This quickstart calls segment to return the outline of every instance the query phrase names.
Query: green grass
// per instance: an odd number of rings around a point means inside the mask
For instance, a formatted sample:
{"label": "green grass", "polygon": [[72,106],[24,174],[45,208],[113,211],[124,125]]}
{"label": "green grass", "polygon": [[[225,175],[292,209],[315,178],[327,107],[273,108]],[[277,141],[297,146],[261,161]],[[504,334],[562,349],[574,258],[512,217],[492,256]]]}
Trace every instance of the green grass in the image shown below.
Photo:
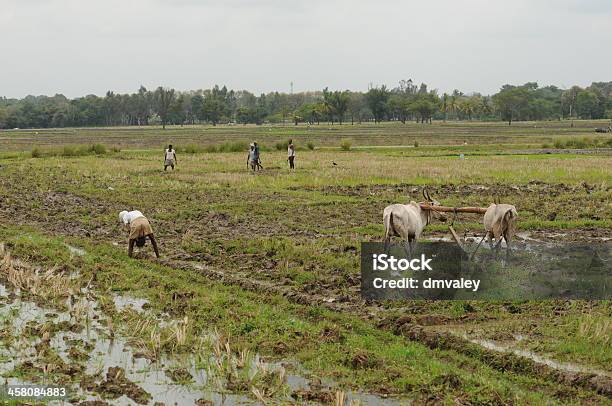
{"label": "green grass", "polygon": [[[297,305],[275,295],[263,296],[214,282],[195,271],[173,269],[154,262],[129,259],[122,250],[114,246],[78,239],[87,252],[86,256],[61,262],[70,264],[77,260],[82,277],[88,279],[92,271],[96,269],[95,289],[102,294],[109,291],[126,291],[148,298],[156,312],[171,310],[177,304],[173,300],[173,293],[190,294],[192,298],[188,306],[183,310],[190,320],[194,320],[193,335],[188,342],[195,343],[198,333],[217,329],[231,338],[236,348],[247,348],[265,355],[280,355],[298,360],[303,366],[316,376],[333,379],[345,388],[376,391],[385,390],[419,399],[432,398],[449,402],[459,398],[475,403],[494,402],[498,399],[512,399],[517,404],[541,404],[555,401],[550,396],[555,393],[557,385],[531,377],[505,374],[464,356],[448,351],[432,351],[420,344],[411,342],[375,327],[352,315],[335,313],[316,306]],[[65,252],[64,239],[46,237],[25,229],[1,227],[0,238],[9,243],[15,256],[26,256],[38,259],[36,263],[50,265],[59,263],[52,251],[34,252],[41,243],[59,253]],[[333,340],[321,339],[324,331],[336,331]],[[534,384],[541,388],[540,393],[529,390]],[[357,356],[365,357],[366,361],[355,362]],[[282,354],[278,354],[278,348],[283,348]],[[449,386],[444,382],[454,382]]]}
{"label": "green grass", "polygon": [[[33,148],[31,152],[31,158],[56,157],[75,157],[91,155],[105,155],[108,151],[107,147],[103,144],[97,143],[98,144],[86,145],[64,145],[61,149],[57,148],[53,148],[41,149],[37,147]],[[120,152],[120,147],[113,146],[110,152]]]}
{"label": "green grass", "polygon": [[594,128],[608,125],[608,121],[574,120],[574,125],[567,121],[529,122],[517,122],[510,126],[501,122],[476,122],[462,121],[435,122],[431,124],[372,123],[336,125],[332,126],[327,123],[310,126],[303,124],[296,126],[291,125],[203,126],[168,126],[166,131],[157,126],[143,127],[80,128],[7,130],[0,131],[0,150],[31,150],[33,144],[43,148],[77,143],[84,139],[116,145],[122,149],[140,149],[151,148],[160,150],[170,142],[178,148],[190,144],[202,146],[237,142],[248,143],[254,140],[267,145],[274,145],[292,138],[299,149],[311,142],[320,147],[339,147],[343,139],[351,139],[353,147],[370,145],[381,146],[397,145],[414,146],[416,141],[420,148],[436,145],[464,146],[466,142],[472,148],[484,148],[488,145],[503,142],[518,148],[540,148],[544,142],[553,145],[557,139],[581,138],[586,137],[601,140],[610,140],[610,135],[594,133]]}
{"label": "green grass", "polygon": [[[186,260],[256,281],[284,286],[291,292],[316,296],[317,300],[347,298],[355,303],[358,285],[360,241],[381,241],[383,209],[387,204],[421,199],[421,187],[428,186],[433,196],[444,204],[454,206],[486,206],[496,199],[516,205],[520,216],[519,229],[536,232],[559,231],[571,238],[610,237],[610,152],[539,154],[540,145],[560,137],[585,137],[594,127],[592,122],[579,122],[571,129],[566,122],[522,123],[510,127],[491,123],[452,123],[428,125],[398,124],[351,126],[224,127],[148,128],[76,129],[2,132],[0,162],[0,236],[14,245],[14,253],[30,261],[79,269],[86,273],[100,266],[99,288],[102,292],[125,291],[151,298],[157,311],[174,306],[171,292],[194,293],[185,310],[201,329],[219,328],[243,346],[270,356],[280,347],[285,348],[282,358],[297,359],[317,375],[334,378],[347,387],[361,387],[375,391],[390,390],[421,399],[440,395],[444,401],[468,400],[474,403],[513,399],[522,404],[554,402],[561,387],[515,372],[499,373],[476,358],[450,351],[432,350],[405,340],[352,312],[333,312],[317,305],[297,304],[275,294],[264,294],[213,281],[193,270],[176,268],[150,260],[129,260],[125,254],[125,235],[116,221],[119,210],[138,208],[150,218],[164,257],[170,260]],[[407,314],[417,317],[438,316],[475,331],[492,321],[507,331],[519,330],[534,334],[524,344],[558,359],[604,368],[610,357],[592,327],[583,327],[586,301],[557,315],[554,303],[517,303],[521,316],[509,312],[503,302],[457,302],[385,303],[377,317],[392,319]],[[262,144],[264,170],[252,175],[245,168],[247,144],[255,139]],[[179,164],[175,171],[162,172],[162,150],[169,142],[177,146]],[[455,221],[456,230],[482,233],[481,217],[466,214]],[[275,149],[292,137],[298,148],[295,172],[288,171],[285,148]],[[72,154],[73,145],[106,145],[106,153]],[[446,234],[448,225],[437,220],[427,228],[423,238]],[[326,329],[339,330],[342,342],[321,342],[320,335]],[[63,242],[86,248],[88,255],[76,258],[71,256]],[[366,354],[366,368],[352,365],[353,358]],[[585,393],[569,391],[569,401],[579,401]],[[341,143],[350,138],[352,146],[343,152]],[[609,315],[609,304],[602,305],[603,313]],[[537,322],[538,330],[525,328]]]}

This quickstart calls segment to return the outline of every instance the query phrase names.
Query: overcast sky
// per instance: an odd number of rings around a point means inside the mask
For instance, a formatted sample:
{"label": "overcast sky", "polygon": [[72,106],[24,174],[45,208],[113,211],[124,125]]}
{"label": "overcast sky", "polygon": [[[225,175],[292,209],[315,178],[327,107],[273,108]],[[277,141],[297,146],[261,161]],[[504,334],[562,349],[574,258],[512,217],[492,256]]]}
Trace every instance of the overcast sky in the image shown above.
{"label": "overcast sky", "polygon": [[184,90],[207,88],[215,84],[257,92],[288,91],[293,80],[294,91],[315,90],[328,86],[332,89],[366,90],[369,84],[393,86],[401,79],[411,78],[444,92],[457,88],[465,92],[493,93],[506,83],[518,84],[530,81],[561,86],[587,85],[594,81],[612,81],[612,0],[292,0],[0,0],[0,96],[22,97],[28,94],[64,94],[69,97],[104,93],[110,89],[120,93],[136,91],[140,84],[150,88],[162,85]]}

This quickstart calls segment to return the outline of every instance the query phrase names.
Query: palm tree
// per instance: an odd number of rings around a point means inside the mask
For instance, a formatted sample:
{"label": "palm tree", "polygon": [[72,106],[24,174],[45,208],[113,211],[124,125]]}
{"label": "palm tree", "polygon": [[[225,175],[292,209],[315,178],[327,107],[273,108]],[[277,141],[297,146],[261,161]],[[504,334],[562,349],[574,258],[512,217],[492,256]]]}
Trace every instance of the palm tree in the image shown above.
{"label": "palm tree", "polygon": [[442,99],[442,106],[441,110],[444,116],[444,117],[443,121],[446,122],[447,116],[447,107],[448,97],[447,93],[444,93]]}
{"label": "palm tree", "polygon": [[455,114],[455,119],[459,119],[456,113],[459,109],[459,104],[457,96],[453,94],[449,98],[447,102],[446,108],[448,113]]}
{"label": "palm tree", "polygon": [[480,108],[482,114],[489,115],[493,113],[493,107],[491,103],[490,97],[486,96],[481,98],[480,99],[480,103],[481,101]]}
{"label": "palm tree", "polygon": [[475,110],[475,106],[474,102],[472,98],[467,98],[462,101],[459,106],[460,111],[466,115],[467,115],[469,120],[472,120],[472,116]]}

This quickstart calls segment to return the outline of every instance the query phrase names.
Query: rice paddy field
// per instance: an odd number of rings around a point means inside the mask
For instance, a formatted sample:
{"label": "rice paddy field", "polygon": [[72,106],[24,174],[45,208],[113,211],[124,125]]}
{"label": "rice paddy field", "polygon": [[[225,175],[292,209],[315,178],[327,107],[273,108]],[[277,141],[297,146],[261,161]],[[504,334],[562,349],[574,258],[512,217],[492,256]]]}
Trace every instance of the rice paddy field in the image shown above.
{"label": "rice paddy field", "polygon": [[[517,244],[582,242],[611,244],[612,232],[612,135],[593,132],[608,123],[580,120],[512,123],[455,122],[405,125],[397,123],[296,126],[220,126],[12,130],[0,132],[0,375],[9,383],[43,383],[68,387],[69,395],[61,402],[86,405],[144,404],[157,405],[268,404],[398,405],[409,404],[491,405],[612,404],[612,306],[605,300],[488,301],[366,301],[360,297],[360,242],[383,240],[382,210],[389,204],[420,200],[423,186],[445,206],[488,206],[495,198],[518,207]],[[157,260],[148,244],[132,258],[127,257],[127,235],[117,219],[120,210],[140,210],[150,219],[162,256]],[[468,213],[455,220],[455,230],[464,237],[483,235],[482,218]],[[245,163],[250,141],[261,144],[263,170],[252,174]],[[448,239],[448,224],[436,220],[424,231],[423,239]],[[163,171],[163,150],[170,142],[178,151],[177,169]],[[291,138],[297,146],[296,171],[287,169],[285,144]]]}

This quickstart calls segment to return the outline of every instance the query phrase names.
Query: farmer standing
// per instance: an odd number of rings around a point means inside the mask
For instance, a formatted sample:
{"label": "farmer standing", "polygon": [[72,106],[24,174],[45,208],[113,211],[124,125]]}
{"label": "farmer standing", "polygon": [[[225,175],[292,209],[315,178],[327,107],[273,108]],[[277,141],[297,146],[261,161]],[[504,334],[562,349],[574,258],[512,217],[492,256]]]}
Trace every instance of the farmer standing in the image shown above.
{"label": "farmer standing", "polygon": [[250,146],[249,152],[247,158],[247,167],[254,171],[258,169],[262,168],[260,161],[259,154],[259,150],[258,146],[256,142],[252,142]]}
{"label": "farmer standing", "polygon": [[119,219],[125,226],[129,226],[129,244],[128,253],[129,257],[133,257],[133,249],[135,243],[141,249],[146,243],[146,238],[148,237],[152,243],[153,249],[157,258],[160,257],[157,244],[150,224],[147,218],[138,210],[131,211],[123,211],[119,213]]}
{"label": "farmer standing", "polygon": [[258,170],[263,169],[263,167],[261,164],[260,154],[259,147],[257,143],[258,142],[253,142],[254,146],[255,156],[256,166]]}
{"label": "farmer standing", "polygon": [[288,160],[290,168],[291,169],[295,169],[294,161],[295,159],[295,147],[292,141],[293,140],[289,140],[288,147]]}
{"label": "farmer standing", "polygon": [[177,162],[176,153],[171,144],[170,144],[166,150],[165,148],[164,157],[164,171],[166,171],[168,166],[169,166],[174,170],[175,165]]}
{"label": "farmer standing", "polygon": [[249,146],[249,151],[247,157],[247,168],[249,168],[253,171],[254,171],[256,167],[255,152],[255,146],[252,142]]}

